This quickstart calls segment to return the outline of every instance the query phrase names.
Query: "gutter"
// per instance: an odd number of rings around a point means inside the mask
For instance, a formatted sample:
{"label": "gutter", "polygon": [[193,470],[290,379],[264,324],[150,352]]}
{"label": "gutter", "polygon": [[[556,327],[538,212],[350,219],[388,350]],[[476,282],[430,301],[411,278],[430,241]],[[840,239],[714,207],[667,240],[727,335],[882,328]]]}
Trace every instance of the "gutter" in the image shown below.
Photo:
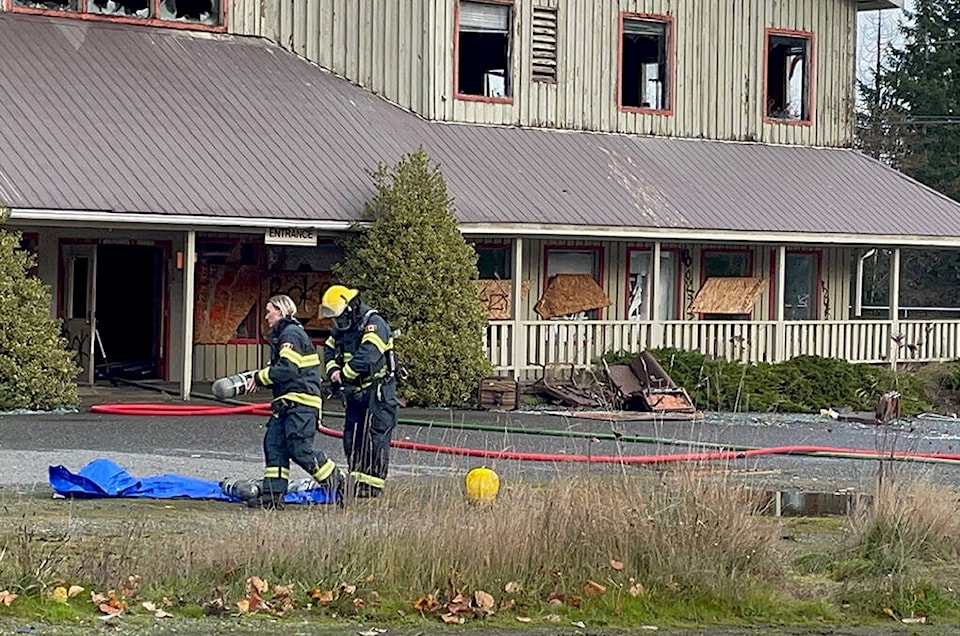
{"label": "gutter", "polygon": [[[849,245],[960,249],[960,236],[937,236],[769,231],[672,228],[649,228],[575,225],[460,223],[459,228],[463,235],[532,238],[560,238],[579,237],[604,240],[637,240],[671,242],[780,244],[789,245]],[[176,227],[197,229],[214,228],[226,231],[237,229],[262,230],[267,227],[282,228],[309,228],[328,232],[349,231],[364,223],[346,220],[286,219],[255,217],[233,217],[74,210],[70,211],[33,208],[12,208],[10,220],[57,226],[79,222],[87,225],[116,226],[136,225],[145,229],[169,229]]]}

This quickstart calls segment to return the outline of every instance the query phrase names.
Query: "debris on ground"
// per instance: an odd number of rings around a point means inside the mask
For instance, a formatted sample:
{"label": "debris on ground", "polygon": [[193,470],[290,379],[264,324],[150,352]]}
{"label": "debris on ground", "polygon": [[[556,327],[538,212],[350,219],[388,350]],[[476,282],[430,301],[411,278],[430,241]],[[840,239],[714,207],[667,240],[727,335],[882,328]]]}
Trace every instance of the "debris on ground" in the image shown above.
{"label": "debris on ground", "polygon": [[645,351],[634,357],[627,365],[612,365],[607,367],[607,375],[615,388],[625,410],[665,413],[694,413],[696,409],[689,395],[683,387],[678,387],[652,355]]}

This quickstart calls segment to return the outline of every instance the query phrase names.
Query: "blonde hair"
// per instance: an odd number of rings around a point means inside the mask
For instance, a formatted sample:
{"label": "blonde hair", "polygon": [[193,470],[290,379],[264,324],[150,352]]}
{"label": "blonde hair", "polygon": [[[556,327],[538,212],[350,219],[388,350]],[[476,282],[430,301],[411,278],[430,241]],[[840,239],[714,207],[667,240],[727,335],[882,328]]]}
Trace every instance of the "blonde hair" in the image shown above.
{"label": "blonde hair", "polygon": [[296,314],[297,310],[296,304],[294,302],[289,296],[282,294],[273,296],[268,300],[268,304],[274,305],[280,312],[283,317],[292,317]]}

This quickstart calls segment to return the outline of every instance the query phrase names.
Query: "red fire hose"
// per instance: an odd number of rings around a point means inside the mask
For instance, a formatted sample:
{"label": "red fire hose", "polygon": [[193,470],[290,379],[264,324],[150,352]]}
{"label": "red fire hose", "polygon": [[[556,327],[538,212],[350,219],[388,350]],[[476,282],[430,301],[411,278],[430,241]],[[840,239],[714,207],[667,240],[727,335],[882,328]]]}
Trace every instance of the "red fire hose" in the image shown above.
{"label": "red fire hose", "polygon": [[[792,455],[850,459],[879,459],[941,463],[960,463],[960,454],[953,454],[895,451],[884,452],[862,449],[841,448],[814,446],[789,446],[689,453],[629,456],[552,454],[464,448],[393,440],[391,446],[400,449],[483,458],[533,461],[632,464],[655,464],[681,462],[694,462],[738,459],[768,455]],[[173,404],[109,404],[95,405],[90,408],[93,413],[146,416],[190,416],[241,415],[245,414],[267,416],[271,415],[268,403],[237,406],[216,406]],[[318,431],[332,437],[342,437],[343,433],[321,425]]]}

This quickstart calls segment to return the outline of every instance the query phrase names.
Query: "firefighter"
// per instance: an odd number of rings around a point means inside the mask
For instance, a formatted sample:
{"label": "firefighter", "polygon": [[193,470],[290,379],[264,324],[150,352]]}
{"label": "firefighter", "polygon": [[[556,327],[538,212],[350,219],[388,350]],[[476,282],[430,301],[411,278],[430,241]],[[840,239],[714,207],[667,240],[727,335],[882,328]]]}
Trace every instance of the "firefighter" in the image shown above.
{"label": "firefighter", "polygon": [[335,284],[324,292],[321,302],[321,316],[334,319],[334,328],[322,347],[325,370],[331,383],[342,386],[345,404],[343,445],[349,471],[354,483],[352,495],[358,498],[377,497],[382,493],[388,471],[390,442],[397,420],[396,374],[397,369],[392,330],[380,313],[361,302],[358,290]]}
{"label": "firefighter", "polygon": [[269,365],[257,371],[248,381],[247,391],[252,391],[259,387],[272,387],[274,398],[271,403],[272,415],[268,423],[263,442],[265,465],[260,497],[247,500],[251,507],[280,508],[288,485],[291,460],[303,468],[312,478],[338,497],[342,494],[343,476],[333,461],[322,452],[313,448],[314,438],[318,427],[322,404],[320,358],[306,331],[294,316],[298,308],[289,296],[278,295],[270,298],[266,305],[265,319],[270,329],[271,360]]}

